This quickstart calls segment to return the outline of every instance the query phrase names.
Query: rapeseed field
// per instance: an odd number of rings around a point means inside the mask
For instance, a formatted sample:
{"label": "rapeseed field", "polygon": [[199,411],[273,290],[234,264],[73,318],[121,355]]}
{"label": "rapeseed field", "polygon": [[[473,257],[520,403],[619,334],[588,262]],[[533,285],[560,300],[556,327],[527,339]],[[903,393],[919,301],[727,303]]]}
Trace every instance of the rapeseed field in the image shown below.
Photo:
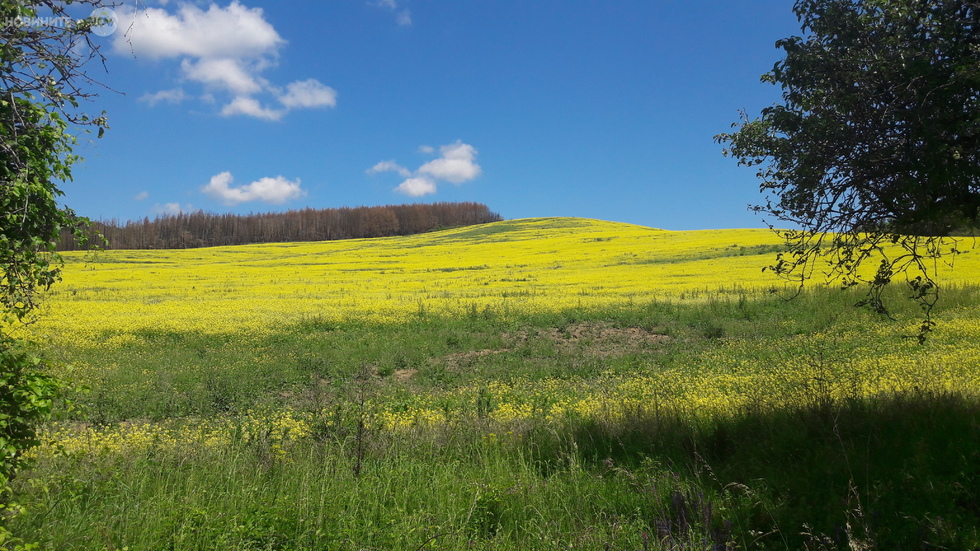
{"label": "rapeseed field", "polygon": [[[850,504],[830,512],[794,505],[785,487],[751,500],[746,470],[722,474],[724,462],[754,442],[732,439],[746,419],[755,419],[773,436],[802,419],[889,415],[911,397],[956,397],[972,404],[980,388],[980,251],[966,250],[951,267],[939,265],[943,293],[937,329],[924,346],[904,337],[916,328],[919,314],[897,288],[891,318],[853,307],[861,294],[827,287],[817,278],[795,299],[796,288],[763,271],[783,246],[770,230],[670,231],[587,219],[548,218],[510,221],[407,237],[154,251],[119,250],[67,254],[63,280],[46,295],[39,320],[23,329],[26,337],[47,352],[52,371],[72,382],[71,403],[45,431],[44,443],[32,453],[39,467],[22,488],[37,510],[49,510],[61,528],[38,542],[58,548],[152,548],[162,537],[172,549],[204,549],[221,540],[227,548],[421,548],[428,537],[442,536],[444,548],[554,548],[650,548],[650,541],[669,549],[734,548],[754,538],[771,549],[801,538],[804,522],[813,529],[806,544],[813,546],[856,510]],[[298,483],[338,485],[329,492],[367,492],[391,507],[388,519],[376,507],[344,505],[342,497],[323,498],[313,514],[262,501],[263,476],[287,477],[272,485],[290,499],[315,499]],[[656,524],[676,520],[678,506],[757,516],[738,528],[705,517],[681,531]],[[836,424],[837,441],[810,443],[827,455],[845,451],[843,465],[863,454]],[[218,499],[173,477],[184,470],[224,493]],[[434,485],[432,503],[420,497],[390,501],[425,480]],[[637,505],[637,475],[660,488],[641,495],[667,501]],[[916,522],[935,531],[934,541],[955,541],[924,511]],[[569,517],[568,504],[594,491],[603,498]],[[869,472],[842,482],[863,490],[881,482]],[[116,512],[81,501],[88,491],[116,504]],[[258,492],[250,498],[228,485],[230,476]],[[146,500],[178,500],[181,511],[169,512]],[[18,521],[26,531],[42,520],[28,512]],[[566,478],[554,481],[555,495],[543,485],[556,471]],[[714,464],[718,484],[701,477]],[[405,527],[422,519],[426,529],[415,533]],[[809,446],[794,432],[792,448]],[[762,519],[749,507],[771,508]],[[833,494],[847,504],[850,489]],[[775,512],[784,506],[804,515]],[[779,537],[761,538],[764,527]],[[542,541],[527,544],[531,531]]]}
{"label": "rapeseed field", "polygon": [[531,219],[397,238],[155,251],[112,250],[93,255],[70,254],[63,282],[49,296],[39,335],[68,340],[83,346],[112,346],[137,339],[140,330],[153,329],[233,334],[274,332],[279,325],[310,317],[334,321],[357,319],[399,323],[420,312],[451,316],[486,309],[505,315],[583,307],[600,307],[679,296],[683,293],[735,293],[774,286],[773,280],[760,276],[759,265],[742,261],[745,254],[754,255],[779,246],[773,233],[763,230],[675,232],[597,221],[568,219]]}
{"label": "rapeseed field", "polygon": [[[419,313],[452,316],[487,310],[503,316],[635,304],[658,300],[704,299],[784,290],[786,284],[761,271],[781,247],[781,240],[770,231],[758,229],[675,232],[594,220],[556,218],[520,220],[404,237],[312,243],[273,244],[160,251],[111,250],[95,254],[68,253],[64,279],[46,299],[46,309],[34,335],[39,340],[55,339],[78,346],[107,347],[138,341],[141,330],[236,334],[268,334],[285,324],[312,317],[329,321],[371,320],[381,322],[401,322]],[[980,266],[976,252],[957,257],[958,269],[944,269],[941,279],[947,283],[973,283]]]}

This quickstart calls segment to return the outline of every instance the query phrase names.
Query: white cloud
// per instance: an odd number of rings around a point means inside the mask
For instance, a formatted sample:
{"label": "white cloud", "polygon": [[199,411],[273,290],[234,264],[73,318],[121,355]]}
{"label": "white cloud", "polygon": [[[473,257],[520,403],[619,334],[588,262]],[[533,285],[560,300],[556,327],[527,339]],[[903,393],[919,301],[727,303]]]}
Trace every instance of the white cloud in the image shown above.
{"label": "white cloud", "polygon": [[403,26],[412,26],[411,12],[407,9],[399,13],[396,19],[398,25]]}
{"label": "white cloud", "polygon": [[[179,5],[172,12],[160,7],[121,7],[116,10],[124,33],[116,33],[112,48],[118,53],[157,60],[178,59],[183,80],[201,84],[207,92],[201,97],[224,103],[221,113],[226,116],[243,115],[266,120],[278,120],[293,109],[335,107],[337,92],[313,78],[292,82],[283,89],[262,77],[262,72],[278,63],[281,48],[287,43],[266,19],[262,8],[249,8],[234,0],[225,8],[212,3],[206,10],[189,3]],[[151,105],[163,101],[176,103],[190,98],[180,88],[146,95],[140,99]],[[279,101],[283,107],[279,110],[262,107],[260,98],[264,94],[269,101]]]}
{"label": "white cloud", "polygon": [[407,179],[394,189],[395,191],[412,197],[418,197],[436,193],[437,189],[435,182],[426,176],[420,176]]}
{"label": "white cloud", "polygon": [[440,148],[443,157],[429,162],[423,165],[418,169],[419,173],[430,175],[435,178],[458,184],[471,180],[479,176],[482,171],[480,166],[474,162],[477,152],[473,146],[458,141],[454,144],[446,145]]}
{"label": "white cloud", "polygon": [[142,201],[148,198],[149,196],[149,192],[147,191],[142,191],[134,196],[133,199],[137,201]]}
{"label": "white cloud", "polygon": [[272,204],[279,204],[305,196],[306,192],[300,186],[300,180],[290,181],[281,176],[273,178],[265,177],[246,185],[237,187],[231,187],[233,177],[231,173],[226,171],[213,176],[208,184],[200,189],[204,193],[229,205],[233,205],[244,202],[257,201]]}
{"label": "white cloud", "polygon": [[181,4],[174,15],[163,9],[149,7],[137,10],[130,6],[116,9],[120,19],[120,28],[128,30],[124,33],[116,33],[113,47],[118,52],[157,59],[182,57],[201,58],[253,58],[274,57],[278,49],[285,42],[265,19],[262,8],[247,8],[235,0],[225,8],[213,4],[205,11],[191,4]]}
{"label": "white cloud", "polygon": [[238,95],[254,94],[260,92],[268,86],[268,82],[254,75],[245,65],[244,60],[229,58],[205,58],[196,60],[186,59],[181,60],[181,69],[187,78],[218,89],[222,89]]}
{"label": "white cloud", "polygon": [[[472,145],[458,142],[440,147],[441,157],[428,162],[419,167],[416,171],[412,172],[392,160],[379,162],[365,172],[372,175],[383,172],[396,172],[406,179],[394,191],[416,197],[437,192],[437,181],[442,180],[456,184],[460,184],[478,177],[482,172],[481,168],[475,161],[478,152]],[[434,153],[434,148],[424,145],[419,147],[419,151],[425,153]]]}
{"label": "white cloud", "polygon": [[336,106],[336,99],[337,93],[333,88],[326,86],[314,79],[306,79],[308,80],[294,82],[287,85],[287,92],[279,97],[279,101],[288,109],[299,108],[332,107]]}
{"label": "white cloud", "polygon": [[406,168],[393,161],[381,161],[365,172],[369,174],[375,174],[383,172],[396,172],[403,177],[409,177],[412,173]]}
{"label": "white cloud", "polygon": [[189,99],[189,97],[182,88],[176,88],[174,89],[162,90],[155,93],[147,93],[140,97],[139,101],[146,103],[153,106],[161,102],[176,104]]}
{"label": "white cloud", "polygon": [[273,121],[279,120],[285,115],[286,111],[270,109],[262,106],[258,100],[250,97],[237,97],[222,108],[221,113],[223,116],[246,115],[261,119]]}
{"label": "white cloud", "polygon": [[427,145],[421,145],[418,149],[419,152],[425,154],[429,154],[434,153],[435,149],[434,147]]}

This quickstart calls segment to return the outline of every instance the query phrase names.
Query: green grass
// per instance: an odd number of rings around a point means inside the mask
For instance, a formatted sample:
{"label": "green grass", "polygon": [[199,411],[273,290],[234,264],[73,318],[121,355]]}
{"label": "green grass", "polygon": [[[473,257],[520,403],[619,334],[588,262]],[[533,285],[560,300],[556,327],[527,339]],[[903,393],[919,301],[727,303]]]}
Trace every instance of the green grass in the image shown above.
{"label": "green grass", "polygon": [[768,255],[763,262],[770,262],[776,253],[787,252],[788,248],[783,244],[765,245],[741,246],[734,244],[727,247],[716,249],[705,249],[693,255],[678,257],[629,258],[618,263],[622,265],[668,264],[733,257]]}
{"label": "green grass", "polygon": [[[57,365],[72,363],[91,389],[72,394],[75,410],[61,409],[58,423],[112,427],[140,421],[234,419],[248,412],[289,408],[322,421],[309,439],[279,442],[264,433],[239,436],[226,447],[120,453],[68,453],[46,457],[16,482],[28,512],[9,521],[16,535],[45,549],[603,549],[973,549],[980,545],[980,401],[975,394],[943,391],[929,372],[911,373],[905,390],[869,397],[850,392],[855,360],[902,351],[928,364],[945,351],[978,346],[971,334],[944,328],[943,319],[980,319],[980,291],[974,287],[945,291],[936,334],[921,348],[902,338],[917,315],[913,306],[900,306],[894,323],[853,306],[858,294],[818,289],[789,302],[777,295],[710,300],[699,305],[664,302],[598,311],[578,310],[513,318],[479,310],[453,319],[421,314],[409,323],[389,325],[307,319],[267,336],[243,338],[164,332],[143,333],[144,345],[95,350],[54,349],[47,352]],[[781,365],[816,366],[825,375],[784,391],[804,397],[789,405],[762,394],[736,411],[708,416],[681,405],[642,404],[624,416],[536,418],[504,426],[487,417],[503,399],[485,390],[494,384],[560,381],[562,392],[604,387],[609,381],[672,372],[718,374],[740,364],[758,371]],[[449,423],[392,433],[364,425],[377,408],[398,411],[430,396],[444,396]],[[621,329],[606,340],[581,328]],[[631,328],[665,339],[629,339]],[[979,365],[950,366],[975,373]]]}

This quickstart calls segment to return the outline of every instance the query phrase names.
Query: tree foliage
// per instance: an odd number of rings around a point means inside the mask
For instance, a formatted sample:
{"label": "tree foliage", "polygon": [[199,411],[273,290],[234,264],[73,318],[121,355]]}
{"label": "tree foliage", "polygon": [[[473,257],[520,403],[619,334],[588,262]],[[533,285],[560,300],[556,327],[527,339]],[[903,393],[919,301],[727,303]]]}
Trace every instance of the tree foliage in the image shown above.
{"label": "tree foliage", "polygon": [[960,241],[947,237],[977,226],[980,219],[980,2],[968,0],[798,0],[793,7],[805,33],[776,42],[786,54],[761,81],[781,86],[783,102],[763,109],[760,118],[733,123],[737,131],[715,137],[741,165],[757,167],[765,202],[752,208],[796,229],[780,231],[791,247],[770,267],[778,274],[804,282],[818,269],[847,287],[865,283],[870,291],[865,303],[886,314],[880,292],[899,274],[904,274],[914,297],[924,307],[925,319],[919,333],[920,341],[933,325],[930,314],[939,292],[934,278],[937,262],[951,259]]}
{"label": "tree foliage", "polygon": [[[63,227],[78,227],[80,221],[71,210],[59,206],[59,183],[71,179],[71,165],[79,160],[71,151],[75,141],[72,128],[97,128],[100,136],[107,126],[105,116],[91,117],[79,112],[79,102],[92,94],[83,90],[93,81],[81,70],[88,60],[99,58],[98,47],[89,40],[94,21],[85,12],[82,21],[73,15],[79,5],[88,12],[102,6],[101,0],[81,0],[75,2],[0,0],[0,189],[0,543],[4,542],[3,522],[10,510],[9,482],[18,469],[24,466],[23,452],[37,443],[36,427],[47,415],[61,383],[43,373],[39,360],[26,351],[10,334],[17,324],[29,321],[36,306],[37,292],[49,288],[59,277],[59,260],[54,251]],[[68,4],[76,6],[70,14]]]}
{"label": "tree foliage", "polygon": [[[5,312],[21,320],[33,309],[35,292],[49,287],[57,278],[56,256],[51,255],[64,227],[75,227],[78,221],[73,212],[59,205],[58,199],[62,194],[57,182],[71,180],[71,167],[78,159],[71,151],[76,139],[69,131],[69,125],[95,125],[100,135],[107,127],[105,116],[94,118],[78,112],[79,101],[92,95],[79,87],[92,82],[82,69],[86,61],[98,55],[98,46],[89,41],[89,24],[79,23],[68,14],[63,2],[41,1],[0,0],[0,20],[4,25],[0,47],[0,196],[0,302]],[[77,3],[94,7],[102,6],[100,0],[85,0]]]}

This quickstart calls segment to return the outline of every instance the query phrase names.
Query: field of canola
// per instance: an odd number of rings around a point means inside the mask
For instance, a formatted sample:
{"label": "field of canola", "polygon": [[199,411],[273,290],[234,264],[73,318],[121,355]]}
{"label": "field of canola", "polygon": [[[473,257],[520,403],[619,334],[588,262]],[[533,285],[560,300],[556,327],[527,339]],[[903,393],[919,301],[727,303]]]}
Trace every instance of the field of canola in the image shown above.
{"label": "field of canola", "polygon": [[[503,317],[580,308],[600,310],[659,302],[682,303],[768,295],[784,285],[763,270],[781,244],[769,230],[719,230],[676,232],[595,220],[551,218],[512,221],[406,237],[312,243],[271,244],[167,251],[111,251],[67,256],[64,278],[45,299],[41,320],[30,327],[30,339],[64,350],[99,351],[94,357],[120,363],[118,352],[150,346],[151,336],[163,332],[224,336],[247,340],[305,320],[346,323],[358,320],[396,324],[424,315],[450,317],[486,312]],[[469,414],[483,395],[494,405],[486,414],[505,434],[508,426],[534,418],[547,420],[623,415],[651,404],[671,404],[702,416],[733,411],[759,399],[804,400],[813,392],[812,381],[834,379],[830,394],[871,395],[929,381],[955,391],[980,388],[980,343],[980,328],[976,307],[947,317],[943,332],[926,351],[902,340],[882,352],[875,336],[895,330],[874,324],[835,335],[802,335],[789,347],[812,348],[823,339],[854,343],[844,366],[815,365],[810,359],[777,354],[786,344],[775,339],[770,343],[733,338],[690,360],[691,366],[626,371],[608,368],[592,378],[503,376],[490,380],[404,391],[395,408],[382,395],[369,407],[372,427],[394,430],[442,424]],[[103,428],[73,423],[51,427],[49,445],[84,453],[120,452],[151,447],[218,446],[263,429],[276,442],[305,439],[318,412],[285,406],[275,411],[241,411],[233,418],[138,420]],[[941,275],[946,284],[980,284],[980,250],[959,256],[955,270]],[[74,379],[97,388],[99,367],[90,360],[77,364]],[[166,377],[144,370],[146,386]]]}
{"label": "field of canola", "polygon": [[137,337],[144,329],[236,334],[275,331],[279,325],[310,317],[339,321],[361,319],[398,323],[420,312],[450,316],[488,308],[498,314],[561,310],[572,307],[597,307],[683,298],[684,293],[727,292],[734,294],[781,284],[760,271],[780,242],[771,231],[757,229],[676,232],[595,220],[551,218],[520,220],[405,237],[308,243],[269,244],[184,250],[106,251],[93,255],[68,253],[64,279],[48,295],[36,335],[68,340],[81,346],[102,346]]}

